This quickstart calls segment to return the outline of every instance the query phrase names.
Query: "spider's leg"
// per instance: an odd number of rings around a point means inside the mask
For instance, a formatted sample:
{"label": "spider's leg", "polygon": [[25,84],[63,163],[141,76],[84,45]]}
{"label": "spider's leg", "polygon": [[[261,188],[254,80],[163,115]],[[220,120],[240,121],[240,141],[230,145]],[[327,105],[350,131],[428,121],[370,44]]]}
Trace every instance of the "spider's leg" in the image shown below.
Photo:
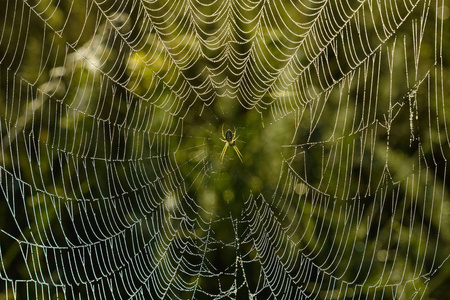
{"label": "spider's leg", "polygon": [[242,157],[243,159],[243,157],[241,153],[237,147],[238,146],[233,146],[233,148],[241,161],[242,163],[243,161]]}
{"label": "spider's leg", "polygon": [[221,131],[223,139],[227,139],[226,138],[223,132],[223,128],[224,124],[222,124]]}
{"label": "spider's leg", "polygon": [[227,149],[228,145],[229,144],[225,144],[225,145],[222,151],[221,156],[221,163],[223,163],[223,158]]}
{"label": "spider's leg", "polygon": [[234,130],[233,137],[235,137],[234,140],[238,139],[236,137],[236,129],[234,125],[233,128],[234,126]]}

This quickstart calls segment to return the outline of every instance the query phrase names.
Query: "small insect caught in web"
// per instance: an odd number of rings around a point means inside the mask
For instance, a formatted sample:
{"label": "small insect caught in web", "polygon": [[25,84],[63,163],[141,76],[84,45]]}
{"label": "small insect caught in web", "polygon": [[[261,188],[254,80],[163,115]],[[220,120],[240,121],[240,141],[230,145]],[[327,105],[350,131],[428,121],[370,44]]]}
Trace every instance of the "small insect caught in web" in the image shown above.
{"label": "small insect caught in web", "polygon": [[222,138],[219,139],[224,142],[225,142],[225,144],[221,154],[221,161],[223,164],[223,159],[225,154],[228,147],[232,147],[235,151],[241,162],[243,162],[243,157],[236,145],[236,141],[239,137],[236,135],[236,131],[235,127],[233,132],[229,128],[224,135],[223,128],[223,124],[222,126]]}

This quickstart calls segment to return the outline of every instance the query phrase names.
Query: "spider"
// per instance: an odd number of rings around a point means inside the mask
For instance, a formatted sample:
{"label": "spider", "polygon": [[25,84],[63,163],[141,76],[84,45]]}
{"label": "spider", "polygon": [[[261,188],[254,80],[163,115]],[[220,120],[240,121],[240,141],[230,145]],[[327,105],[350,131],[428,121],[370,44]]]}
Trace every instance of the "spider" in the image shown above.
{"label": "spider", "polygon": [[236,136],[236,131],[235,127],[233,133],[229,128],[225,133],[224,135],[223,130],[223,124],[222,127],[222,137],[224,137],[219,139],[224,142],[225,142],[225,145],[222,151],[221,156],[221,160],[223,164],[223,159],[226,151],[228,147],[233,147],[233,148],[241,161],[242,162],[243,162],[242,157],[242,155],[236,145],[236,141],[238,138],[238,136]]}

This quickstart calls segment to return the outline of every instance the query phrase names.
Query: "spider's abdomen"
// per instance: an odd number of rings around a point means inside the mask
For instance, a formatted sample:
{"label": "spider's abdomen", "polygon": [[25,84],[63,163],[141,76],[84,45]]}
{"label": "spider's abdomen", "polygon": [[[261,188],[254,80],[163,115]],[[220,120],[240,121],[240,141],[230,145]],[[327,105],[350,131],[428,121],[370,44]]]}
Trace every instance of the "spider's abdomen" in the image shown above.
{"label": "spider's abdomen", "polygon": [[232,131],[228,129],[225,134],[225,138],[227,142],[231,142],[233,139],[233,135]]}

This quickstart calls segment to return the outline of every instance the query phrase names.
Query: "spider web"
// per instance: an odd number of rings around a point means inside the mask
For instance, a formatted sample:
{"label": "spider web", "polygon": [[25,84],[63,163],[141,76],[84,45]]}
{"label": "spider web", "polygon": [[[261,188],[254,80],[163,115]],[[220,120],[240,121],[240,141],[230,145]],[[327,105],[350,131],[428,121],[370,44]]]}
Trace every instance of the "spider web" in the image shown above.
{"label": "spider web", "polygon": [[[443,0],[392,1],[186,0],[181,1],[111,0],[51,1],[1,0],[0,66],[0,216],[0,298],[12,299],[147,299],[151,298],[186,299],[429,299],[446,297],[449,270],[450,236],[447,159],[449,155],[448,110],[446,104],[448,77],[449,8]],[[244,155],[242,164],[231,148],[221,160],[223,130],[236,130],[236,145]]]}

